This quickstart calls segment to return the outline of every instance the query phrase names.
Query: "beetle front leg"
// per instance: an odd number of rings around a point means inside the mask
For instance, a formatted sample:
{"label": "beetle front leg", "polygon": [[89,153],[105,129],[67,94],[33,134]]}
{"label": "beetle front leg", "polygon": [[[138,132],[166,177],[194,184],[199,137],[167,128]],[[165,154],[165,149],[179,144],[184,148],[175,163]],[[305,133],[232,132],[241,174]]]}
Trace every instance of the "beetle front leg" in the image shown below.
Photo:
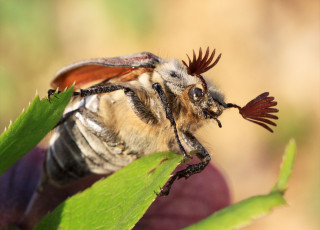
{"label": "beetle front leg", "polygon": [[159,83],[154,83],[152,86],[156,93],[157,93],[165,111],[166,117],[170,122],[174,132],[175,136],[175,138],[180,149],[184,156],[185,157],[192,158],[186,152],[182,145],[179,137],[175,120],[173,114],[171,110],[167,99],[164,91],[162,87]]}
{"label": "beetle front leg", "polygon": [[181,170],[174,174],[170,179],[167,184],[166,188],[161,190],[159,194],[156,195],[160,196],[165,196],[169,195],[172,186],[174,182],[178,179],[183,178],[187,179],[191,176],[198,173],[202,172],[207,166],[210,162],[211,158],[209,154],[206,150],[200,143],[191,133],[187,132],[182,133],[182,137],[186,144],[187,144],[194,149],[199,151],[196,153],[197,157],[202,161],[200,163],[189,165],[183,170]]}

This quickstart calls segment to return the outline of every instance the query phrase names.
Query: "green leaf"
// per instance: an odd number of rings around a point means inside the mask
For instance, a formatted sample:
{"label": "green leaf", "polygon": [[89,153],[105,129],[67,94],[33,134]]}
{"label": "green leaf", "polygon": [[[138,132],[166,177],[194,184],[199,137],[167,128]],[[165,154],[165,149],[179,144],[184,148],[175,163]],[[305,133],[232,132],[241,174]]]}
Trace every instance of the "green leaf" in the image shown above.
{"label": "green leaf", "polygon": [[51,98],[51,104],[46,98],[41,100],[37,94],[34,99],[25,112],[22,112],[14,123],[9,125],[8,129],[1,134],[0,139],[0,175],[12,166],[16,162],[27,153],[44,138],[47,133],[54,128],[54,127],[59,121],[67,104],[68,104],[73,92],[73,86],[64,92],[60,93],[57,97],[53,96]]}
{"label": "green leaf", "polygon": [[227,207],[217,212],[205,219],[191,226],[184,228],[185,230],[198,229],[222,230],[233,229],[248,225],[252,219],[256,218],[268,213],[271,209],[280,205],[287,204],[281,194],[276,192],[267,195],[259,196],[255,196]]}
{"label": "green leaf", "polygon": [[280,172],[279,178],[275,186],[272,190],[270,194],[267,195],[255,196],[227,207],[217,212],[203,220],[184,229],[186,230],[197,229],[223,230],[236,229],[248,225],[252,220],[268,213],[274,208],[278,206],[286,204],[283,194],[287,186],[289,178],[291,174],[296,153],[296,146],[294,140],[290,140],[285,152]]}
{"label": "green leaf", "polygon": [[287,187],[288,181],[290,176],[292,172],[293,164],[295,159],[296,153],[296,144],[294,139],[290,139],[289,143],[286,148],[285,153],[283,157],[283,161],[282,163],[280,172],[279,177],[276,184],[272,190],[273,192],[275,191],[284,192]]}
{"label": "green leaf", "polygon": [[135,161],[128,166],[120,170],[107,178],[96,183],[90,188],[70,198],[63,203],[49,215],[45,217],[35,229],[78,229],[131,229],[139,219],[140,219],[156,197],[155,191],[159,192],[161,187],[165,184],[172,172],[183,157],[172,153],[155,153],[141,158]]}

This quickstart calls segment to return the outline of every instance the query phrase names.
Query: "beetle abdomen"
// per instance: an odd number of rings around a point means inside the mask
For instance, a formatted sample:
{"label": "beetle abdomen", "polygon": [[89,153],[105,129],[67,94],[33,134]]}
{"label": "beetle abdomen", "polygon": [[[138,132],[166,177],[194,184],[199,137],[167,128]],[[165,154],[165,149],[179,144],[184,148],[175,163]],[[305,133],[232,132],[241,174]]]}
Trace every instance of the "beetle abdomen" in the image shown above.
{"label": "beetle abdomen", "polygon": [[54,135],[51,140],[47,153],[45,168],[45,172],[48,179],[55,184],[61,186],[93,173],[100,174],[107,174],[116,171],[125,166],[137,158],[136,154],[130,151],[114,132],[107,127],[99,120],[99,116],[83,107],[81,107],[78,112],[68,118],[64,123],[57,127]]}

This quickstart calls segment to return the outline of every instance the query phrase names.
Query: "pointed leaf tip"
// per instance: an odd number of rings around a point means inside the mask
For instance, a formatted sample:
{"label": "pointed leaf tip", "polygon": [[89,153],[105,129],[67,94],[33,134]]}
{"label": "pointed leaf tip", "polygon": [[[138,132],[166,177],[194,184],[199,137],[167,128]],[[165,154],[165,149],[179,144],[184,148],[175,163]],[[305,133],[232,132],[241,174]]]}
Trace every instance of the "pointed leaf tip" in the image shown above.
{"label": "pointed leaf tip", "polygon": [[296,143],[294,139],[291,139],[286,147],[285,152],[284,156],[283,154],[283,159],[281,164],[279,176],[275,186],[273,187],[272,191],[278,191],[283,193],[287,188],[288,184],[288,181],[291,175],[293,168],[294,161],[296,156]]}
{"label": "pointed leaf tip", "polygon": [[72,96],[72,89],[62,94],[58,97],[60,98],[58,103],[47,103],[47,100],[40,100],[39,95],[35,96],[33,101],[29,105],[19,116],[14,122],[10,121],[9,125],[5,133],[0,136],[0,175],[4,172],[18,160],[32,149],[59,121],[67,104]]}

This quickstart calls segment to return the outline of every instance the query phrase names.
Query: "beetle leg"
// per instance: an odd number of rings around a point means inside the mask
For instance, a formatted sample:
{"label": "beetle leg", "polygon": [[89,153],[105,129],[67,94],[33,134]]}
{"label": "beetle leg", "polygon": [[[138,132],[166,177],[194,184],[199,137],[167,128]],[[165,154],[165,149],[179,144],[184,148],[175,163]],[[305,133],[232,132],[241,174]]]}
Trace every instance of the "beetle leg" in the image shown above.
{"label": "beetle leg", "polygon": [[163,190],[161,190],[159,194],[156,195],[160,196],[167,196],[170,192],[170,190],[173,184],[176,179],[184,178],[187,179],[191,176],[198,173],[202,172],[210,162],[211,158],[209,154],[206,150],[200,143],[191,133],[187,132],[182,133],[182,137],[185,142],[194,149],[195,149],[199,150],[196,155],[201,161],[200,163],[189,165],[183,170],[181,170],[174,174],[170,179],[167,184],[166,188]]}
{"label": "beetle leg", "polygon": [[54,128],[55,128],[60,125],[64,123],[67,119],[77,112],[79,112],[80,108],[73,110],[68,112],[64,114],[63,115],[59,121]]}
{"label": "beetle leg", "polygon": [[80,89],[80,95],[81,97],[85,97],[93,95],[107,93],[112,92],[118,90],[124,90],[124,92],[132,90],[130,88],[120,85],[96,85],[86,89]]}
{"label": "beetle leg", "polygon": [[[91,87],[87,89],[80,89],[80,92],[74,92],[73,95],[76,96],[85,97],[98,94],[109,93],[118,90],[123,90],[128,99],[130,105],[133,110],[140,119],[144,122],[150,124],[154,124],[158,123],[158,121],[154,115],[152,113],[131,88],[119,85],[97,85]],[[64,119],[63,117],[61,120],[58,124],[62,123],[69,117],[74,113],[78,111],[75,110],[65,114],[64,116],[69,116]],[[48,97],[50,101],[50,96],[54,95],[55,90],[49,90],[48,93]]]}
{"label": "beetle leg", "polygon": [[[50,103],[50,98],[53,96],[57,98],[58,98],[54,93],[57,91],[58,94],[62,92],[63,91],[58,91],[54,89],[49,89],[47,93],[48,95],[48,100]],[[73,92],[73,96],[77,96],[81,94],[78,92]]]}
{"label": "beetle leg", "polygon": [[[49,89],[47,93],[48,95],[48,101],[51,102],[50,100],[51,96],[53,96],[57,98],[58,98],[54,93],[57,91],[54,89]],[[59,94],[61,91],[58,91]]]}
{"label": "beetle leg", "polygon": [[107,93],[112,92],[118,90],[123,90],[128,100],[131,107],[138,117],[144,122],[150,124],[155,124],[159,122],[153,114],[141,100],[138,96],[131,88],[120,85],[97,85],[86,89],[81,89],[80,92],[80,97],[84,97],[97,94]]}
{"label": "beetle leg", "polygon": [[153,88],[159,96],[166,113],[166,117],[170,122],[172,127],[173,127],[175,135],[175,137],[180,149],[185,157],[192,158],[187,154],[180,141],[177,130],[176,124],[174,119],[173,114],[170,108],[165,94],[160,84],[158,83],[154,83],[152,86]]}

